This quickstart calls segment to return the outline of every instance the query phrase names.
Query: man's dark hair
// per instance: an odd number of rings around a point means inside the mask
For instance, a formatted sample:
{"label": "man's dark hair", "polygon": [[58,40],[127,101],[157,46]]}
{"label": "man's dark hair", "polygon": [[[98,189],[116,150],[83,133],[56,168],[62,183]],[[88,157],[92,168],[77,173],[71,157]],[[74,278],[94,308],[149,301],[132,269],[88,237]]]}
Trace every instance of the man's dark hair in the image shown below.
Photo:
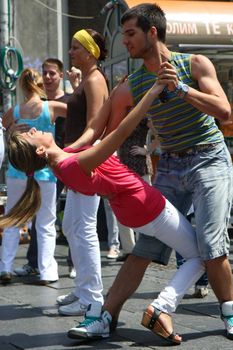
{"label": "man's dark hair", "polygon": [[60,72],[63,72],[63,65],[62,61],[58,60],[60,59],[54,58],[47,58],[42,64],[42,69],[44,69],[44,65],[48,64],[52,64],[57,65]]}
{"label": "man's dark hair", "polygon": [[141,28],[146,34],[152,26],[156,27],[157,31],[158,38],[161,42],[165,43],[166,37],[166,19],[165,14],[161,8],[156,4],[145,3],[133,7],[127,10],[126,11],[123,15],[121,19],[121,23],[122,25],[127,21],[136,18],[137,20],[137,26]]}

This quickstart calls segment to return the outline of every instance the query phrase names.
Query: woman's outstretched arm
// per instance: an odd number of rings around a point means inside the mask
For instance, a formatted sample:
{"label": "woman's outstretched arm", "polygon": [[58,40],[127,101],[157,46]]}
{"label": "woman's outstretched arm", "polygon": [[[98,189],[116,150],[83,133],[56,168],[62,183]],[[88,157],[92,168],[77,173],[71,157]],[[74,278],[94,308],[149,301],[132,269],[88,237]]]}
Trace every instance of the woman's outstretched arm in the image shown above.
{"label": "woman's outstretched arm", "polygon": [[[83,170],[89,175],[96,167],[102,163],[119,148],[126,138],[128,138],[132,132],[136,127],[140,121],[144,118],[146,113],[153,101],[159,94],[163,90],[164,86],[157,83],[155,83],[152,87],[145,95],[141,100],[129,113],[121,122],[118,127],[107,136],[98,144],[92,148],[82,152],[79,155],[79,162]],[[114,97],[113,93],[112,100]]]}

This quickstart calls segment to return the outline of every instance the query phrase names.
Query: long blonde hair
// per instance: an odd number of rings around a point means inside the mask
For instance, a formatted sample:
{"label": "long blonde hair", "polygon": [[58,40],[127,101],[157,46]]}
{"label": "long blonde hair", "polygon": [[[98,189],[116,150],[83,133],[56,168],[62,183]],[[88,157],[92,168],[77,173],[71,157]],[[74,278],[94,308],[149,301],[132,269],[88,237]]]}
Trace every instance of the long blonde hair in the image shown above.
{"label": "long blonde hair", "polygon": [[17,132],[13,132],[13,133],[9,135],[8,142],[8,157],[11,164],[17,169],[21,171],[26,173],[28,177],[25,191],[24,192],[21,197],[12,209],[5,215],[0,218],[0,227],[4,228],[7,227],[15,226],[19,227],[32,219],[40,207],[41,203],[41,199],[40,188],[38,183],[34,177],[34,171],[40,170],[46,166],[46,160],[37,156],[36,151],[36,147],[30,144],[23,138],[21,134]]}
{"label": "long blonde hair", "polygon": [[19,81],[20,86],[24,94],[29,93],[35,93],[39,95],[41,99],[42,98],[46,99],[46,94],[44,88],[42,75],[35,69],[31,68],[27,68],[25,69],[24,69],[20,76]]}

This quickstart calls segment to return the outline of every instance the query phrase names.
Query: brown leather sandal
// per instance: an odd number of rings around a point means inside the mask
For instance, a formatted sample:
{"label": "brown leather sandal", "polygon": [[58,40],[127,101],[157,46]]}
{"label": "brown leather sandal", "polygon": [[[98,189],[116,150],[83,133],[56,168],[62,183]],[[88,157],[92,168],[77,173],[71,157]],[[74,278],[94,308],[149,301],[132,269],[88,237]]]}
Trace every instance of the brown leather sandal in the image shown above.
{"label": "brown leather sandal", "polygon": [[145,327],[149,329],[157,335],[161,337],[170,343],[178,345],[182,343],[181,342],[180,340],[175,339],[176,334],[173,333],[173,332],[169,334],[165,329],[161,323],[158,318],[162,311],[158,309],[154,308],[154,310],[153,315],[150,310],[147,309],[144,313],[142,319],[141,324]]}

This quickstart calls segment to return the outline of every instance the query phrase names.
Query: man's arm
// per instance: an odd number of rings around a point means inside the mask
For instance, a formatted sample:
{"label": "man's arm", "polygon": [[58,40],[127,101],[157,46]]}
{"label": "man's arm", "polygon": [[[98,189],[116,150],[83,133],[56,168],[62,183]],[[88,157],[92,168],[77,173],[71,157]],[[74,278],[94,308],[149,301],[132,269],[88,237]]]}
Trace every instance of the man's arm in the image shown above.
{"label": "man's arm", "polygon": [[[185,96],[184,99],[191,104],[201,111],[212,116],[221,121],[225,121],[229,119],[231,115],[231,107],[223,90],[218,80],[216,72],[214,67],[210,60],[206,57],[202,55],[193,55],[191,59],[191,72],[192,76],[198,83],[200,91],[190,87],[188,92]],[[175,72],[175,67],[173,67],[167,62],[163,62],[160,69],[159,76],[160,80],[168,85],[169,90],[175,90],[178,83],[178,78]]]}
{"label": "man's arm", "polygon": [[193,76],[198,82],[201,93],[196,90],[190,92],[187,97],[187,101],[193,104],[197,108],[202,111],[214,117],[219,120],[225,121],[229,119],[231,115],[231,107],[223,90],[218,80],[217,75],[215,69],[213,65],[207,57],[200,55],[194,55],[192,59],[192,72]]}
{"label": "man's arm", "polygon": [[104,136],[108,135],[111,132],[117,128],[121,121],[125,118],[129,111],[133,106],[133,99],[129,85],[127,80],[119,84],[112,92],[110,97],[111,101],[111,111],[109,117],[108,122]]}

